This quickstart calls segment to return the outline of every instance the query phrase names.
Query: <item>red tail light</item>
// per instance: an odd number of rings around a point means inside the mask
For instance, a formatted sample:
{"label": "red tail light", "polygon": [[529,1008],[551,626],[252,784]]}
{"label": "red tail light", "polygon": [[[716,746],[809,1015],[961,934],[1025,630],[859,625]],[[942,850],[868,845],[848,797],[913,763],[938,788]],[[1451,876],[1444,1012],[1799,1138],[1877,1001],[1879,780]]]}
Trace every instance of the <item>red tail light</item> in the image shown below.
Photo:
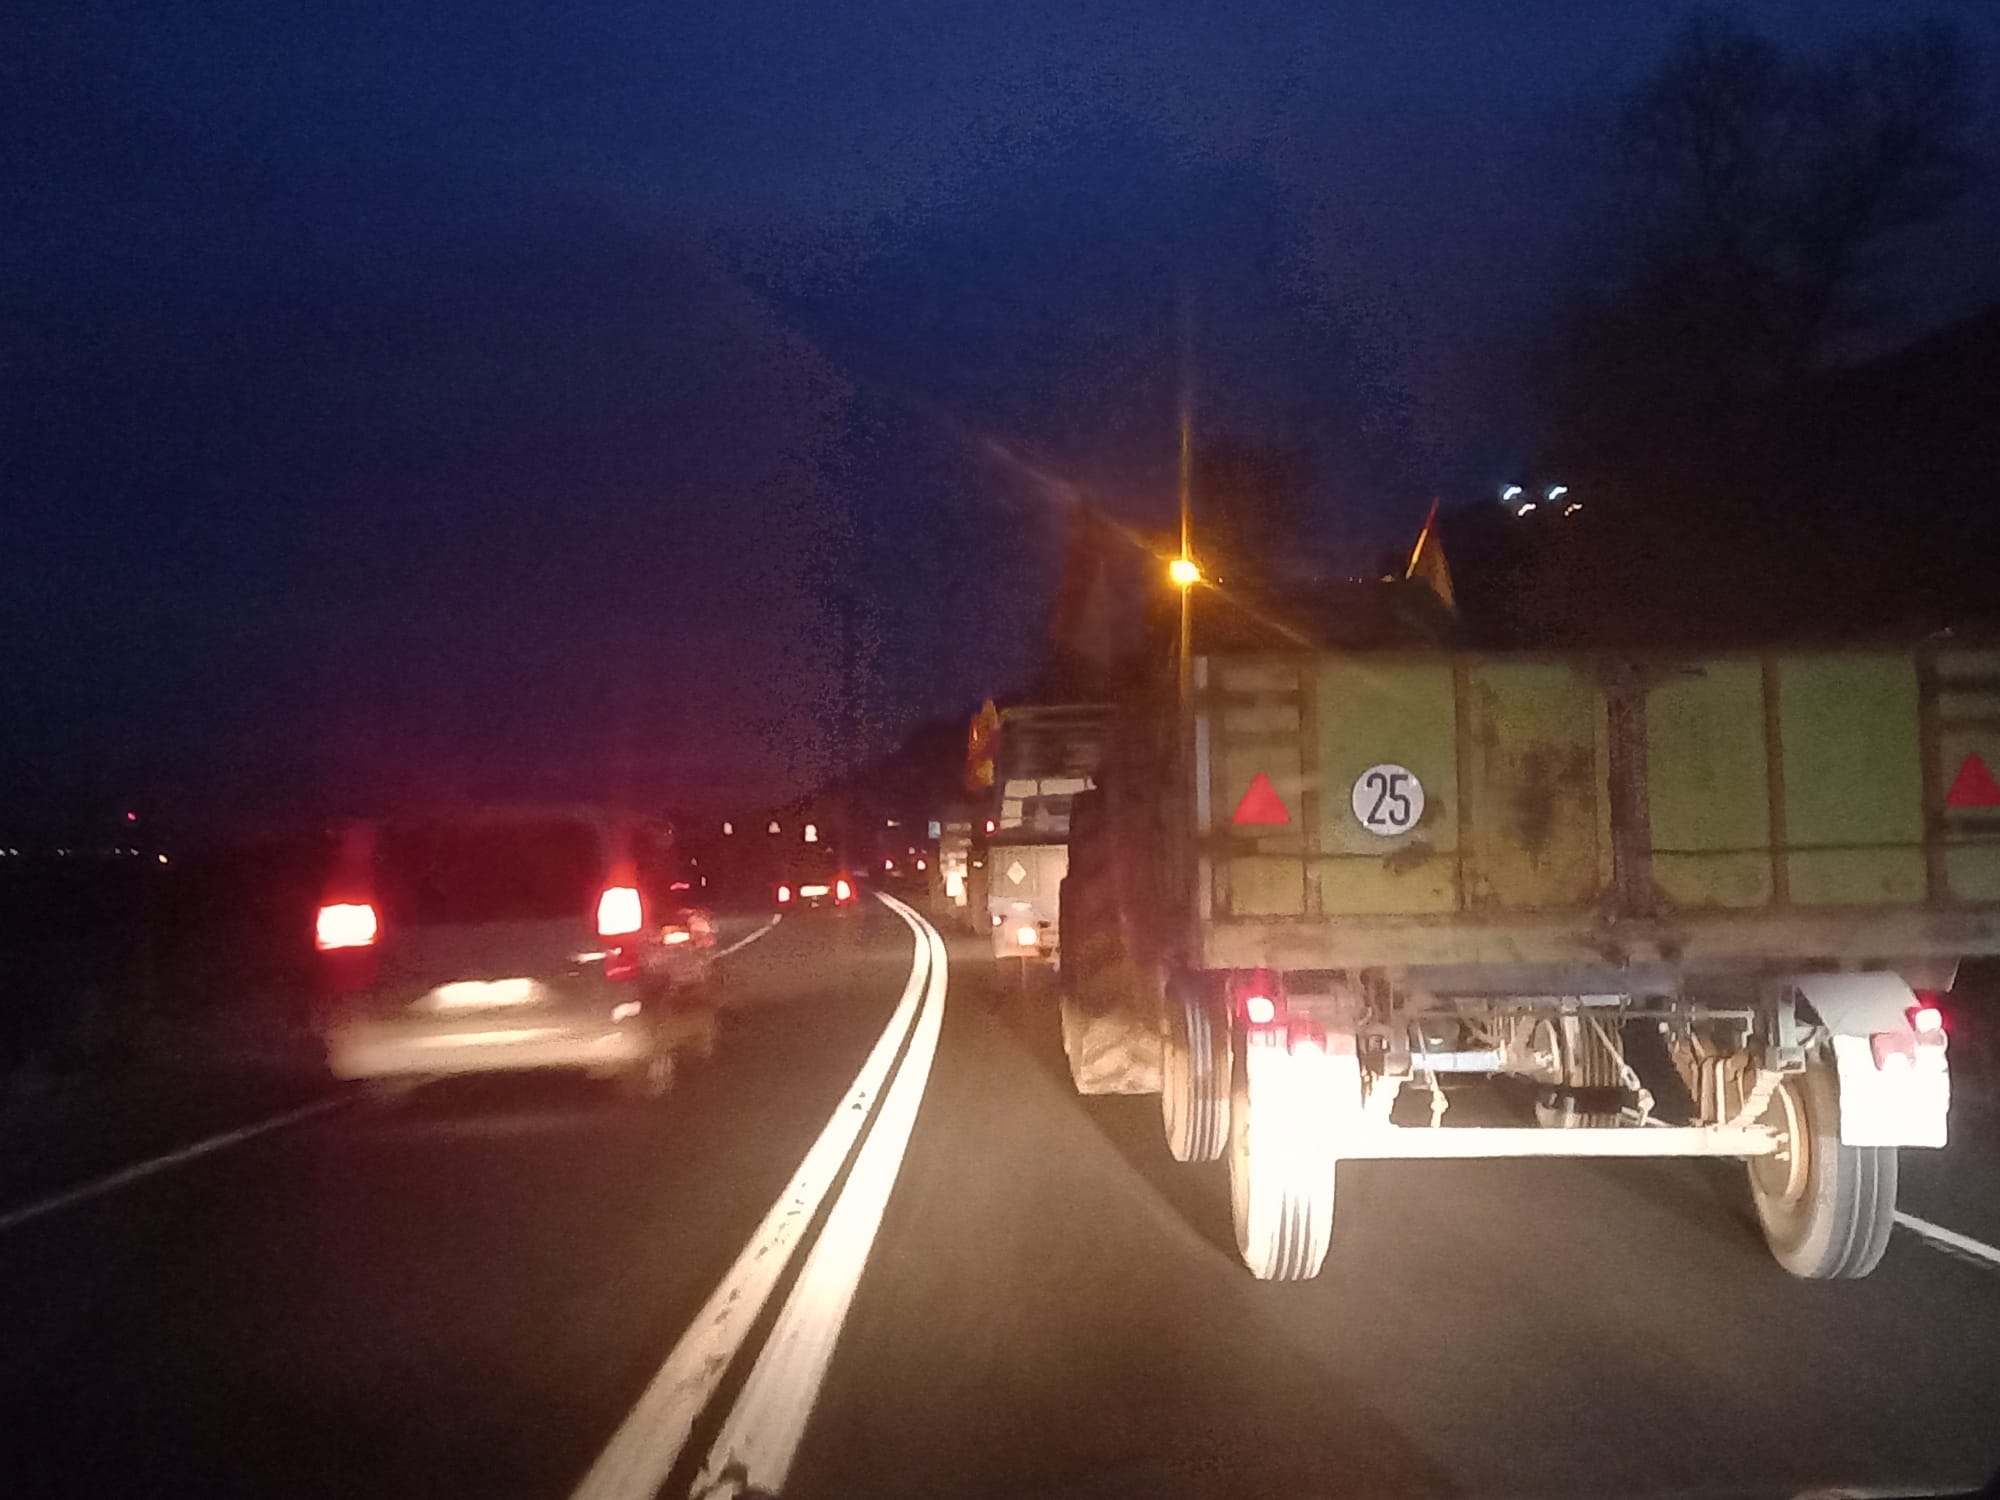
{"label": "red tail light", "polygon": [[1260,968],[1238,972],[1230,977],[1229,991],[1235,1012],[1247,1026],[1260,1027],[1275,1025],[1285,1020],[1287,1007],[1281,976],[1274,970]]}
{"label": "red tail light", "polygon": [[643,925],[641,898],[635,886],[615,885],[606,888],[601,895],[597,907],[597,930],[600,938],[636,934]]}
{"label": "red tail light", "polygon": [[1936,1004],[1925,1003],[1910,1008],[1907,1013],[1912,1028],[1922,1039],[1934,1033],[1941,1037],[1946,1031],[1944,1013]]}
{"label": "red tail light", "polygon": [[377,940],[380,931],[377,913],[371,904],[364,902],[325,903],[318,909],[315,926],[316,947],[321,951],[329,951],[371,947]]}
{"label": "red tail light", "polygon": [[841,878],[836,881],[835,888],[835,894],[837,902],[847,902],[853,897],[853,888],[850,882],[845,878]]}
{"label": "red tail light", "polygon": [[779,904],[788,904],[792,898],[792,892],[790,886],[781,884],[777,889],[777,900]]}

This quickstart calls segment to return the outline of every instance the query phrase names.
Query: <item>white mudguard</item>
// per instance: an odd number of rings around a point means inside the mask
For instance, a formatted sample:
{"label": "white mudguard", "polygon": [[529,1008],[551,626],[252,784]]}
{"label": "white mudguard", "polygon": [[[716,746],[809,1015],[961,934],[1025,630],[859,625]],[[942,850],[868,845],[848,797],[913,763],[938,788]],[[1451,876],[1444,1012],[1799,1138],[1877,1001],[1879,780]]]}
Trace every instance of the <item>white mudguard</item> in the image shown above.
{"label": "white mudguard", "polygon": [[1878,1033],[1900,1034],[1909,1030],[1908,1011],[1919,1003],[1913,988],[1898,974],[1883,972],[1801,975],[1792,982],[1831,1033],[1839,1086],[1841,1144],[1852,1146],[1943,1147],[1946,1143],[1950,1088],[1944,1048],[1920,1048],[1914,1065],[1877,1069],[1871,1038]]}

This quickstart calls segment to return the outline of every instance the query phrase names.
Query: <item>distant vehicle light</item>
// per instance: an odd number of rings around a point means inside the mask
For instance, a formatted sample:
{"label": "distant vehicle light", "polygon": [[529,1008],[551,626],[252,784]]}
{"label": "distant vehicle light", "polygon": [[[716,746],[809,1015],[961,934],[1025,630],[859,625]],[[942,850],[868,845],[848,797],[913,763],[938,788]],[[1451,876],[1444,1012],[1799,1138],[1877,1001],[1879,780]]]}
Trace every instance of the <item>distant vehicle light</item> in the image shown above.
{"label": "distant vehicle light", "polygon": [[1512,502],[1518,500],[1524,492],[1523,487],[1517,484],[1507,484],[1501,489],[1500,497],[1503,502]]}
{"label": "distant vehicle light", "polygon": [[643,925],[640,894],[634,886],[617,885],[606,888],[601,895],[597,908],[597,932],[600,937],[609,937],[637,933]]}
{"label": "distant vehicle light", "polygon": [[321,952],[372,946],[378,938],[379,926],[377,914],[373,906],[367,903],[328,903],[318,909],[315,927],[316,946]]}
{"label": "distant vehicle light", "polygon": [[812,823],[806,823],[803,830],[803,841],[808,844],[818,842],[819,834],[816,825]]}
{"label": "distant vehicle light", "polygon": [[915,861],[915,867],[917,871],[923,871],[927,869],[927,864],[924,859],[920,858]]}
{"label": "distant vehicle light", "polygon": [[845,902],[851,899],[853,895],[853,887],[847,879],[841,878],[836,881],[834,893],[837,901]]}
{"label": "distant vehicle light", "polygon": [[688,944],[692,939],[692,935],[688,930],[677,928],[672,928],[665,931],[663,939],[664,943],[670,946]]}
{"label": "distant vehicle light", "polygon": [[782,884],[777,887],[777,901],[781,904],[788,904],[792,899],[792,889],[787,885]]}
{"label": "distant vehicle light", "polygon": [[1547,487],[1545,491],[1545,499],[1552,503],[1559,500],[1569,494],[1569,486],[1556,484]]}
{"label": "distant vehicle light", "polygon": [[674,892],[683,892],[691,889],[691,884],[686,880],[677,880],[671,883],[670,890]]}
{"label": "distant vehicle light", "polygon": [[1245,1020],[1252,1025],[1268,1025],[1275,1021],[1277,1013],[1275,998],[1262,994],[1253,994],[1246,997],[1243,1002]]}
{"label": "distant vehicle light", "polygon": [[613,1007],[610,1018],[615,1022],[621,1022],[639,1016],[642,1010],[642,1004],[637,1001],[623,1001]]}
{"label": "distant vehicle light", "polygon": [[724,836],[733,836],[733,823],[729,821],[724,821],[721,826],[721,830]]}
{"label": "distant vehicle light", "polygon": [[984,825],[985,832],[990,835],[995,832],[997,828],[997,824],[995,820],[990,818],[985,820]]}
{"label": "distant vehicle light", "polygon": [[799,889],[799,894],[806,898],[816,898],[825,896],[830,893],[830,888],[824,884],[802,885]]}
{"label": "distant vehicle light", "polygon": [[767,833],[773,835],[779,834],[781,830],[780,824],[774,819],[768,824]]}
{"label": "distant vehicle light", "polygon": [[1016,940],[1018,945],[1023,948],[1032,948],[1037,946],[1039,940],[1036,930],[1033,926],[1023,925],[1016,931]]}
{"label": "distant vehicle light", "polygon": [[1517,518],[1522,518],[1536,510],[1537,506],[1535,502],[1530,501],[1520,504],[1515,513]]}

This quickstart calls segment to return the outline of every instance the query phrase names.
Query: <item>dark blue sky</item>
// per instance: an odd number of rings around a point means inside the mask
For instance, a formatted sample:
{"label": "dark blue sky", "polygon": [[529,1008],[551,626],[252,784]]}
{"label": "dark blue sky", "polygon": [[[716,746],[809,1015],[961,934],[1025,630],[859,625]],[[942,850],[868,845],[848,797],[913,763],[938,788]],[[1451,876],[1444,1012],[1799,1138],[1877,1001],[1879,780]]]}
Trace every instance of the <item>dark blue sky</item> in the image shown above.
{"label": "dark blue sky", "polygon": [[[453,6],[88,3],[43,7],[0,54],[6,136],[0,299],[6,327],[0,554],[0,793],[14,806],[139,798],[210,811],[479,783],[745,788],[798,784],[836,755],[850,669],[878,726],[978,696],[1029,667],[1061,546],[1061,496],[1085,492],[1138,519],[1169,505],[1178,304],[1191,308],[1202,422],[1310,451],[1322,544],[1357,551],[1411,530],[1429,492],[1487,484],[1523,451],[1518,369],[1525,339],[1570,260],[1595,181],[1588,126],[1693,7],[1675,3],[1433,3],[656,5],[471,0]],[[1959,212],[1890,268],[1913,330],[2000,295],[1991,249],[2000,199],[1990,172]],[[1809,49],[1911,15],[1902,4],[1768,4],[1740,10],[1781,43]],[[1971,0],[1939,6],[1974,42],[1990,107],[2000,16]],[[1999,120],[1975,127],[1989,160]]]}

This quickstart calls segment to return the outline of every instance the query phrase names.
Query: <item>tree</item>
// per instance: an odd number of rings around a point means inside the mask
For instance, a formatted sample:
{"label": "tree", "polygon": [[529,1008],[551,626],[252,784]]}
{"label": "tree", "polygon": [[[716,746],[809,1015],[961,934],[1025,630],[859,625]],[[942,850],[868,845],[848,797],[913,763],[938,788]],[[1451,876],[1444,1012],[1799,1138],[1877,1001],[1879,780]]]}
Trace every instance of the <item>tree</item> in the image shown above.
{"label": "tree", "polygon": [[1703,12],[1682,30],[1658,66],[1624,100],[1607,130],[1616,166],[1612,210],[1600,232],[1607,274],[1562,309],[1541,370],[1548,421],[1543,464],[1592,499],[1591,516],[1546,553],[1526,594],[1548,602],[1544,628],[1558,635],[1656,634],[1664,622],[1724,634],[1743,634],[1751,600],[1766,597],[1770,562],[1802,518],[1770,503],[1787,466],[1768,440],[1775,419],[1846,339],[1890,310],[1881,286],[1882,254],[1895,235],[1937,219],[1967,185],[1965,57],[1955,33],[1932,23],[1860,39],[1825,60],[1792,59],[1736,19]]}

